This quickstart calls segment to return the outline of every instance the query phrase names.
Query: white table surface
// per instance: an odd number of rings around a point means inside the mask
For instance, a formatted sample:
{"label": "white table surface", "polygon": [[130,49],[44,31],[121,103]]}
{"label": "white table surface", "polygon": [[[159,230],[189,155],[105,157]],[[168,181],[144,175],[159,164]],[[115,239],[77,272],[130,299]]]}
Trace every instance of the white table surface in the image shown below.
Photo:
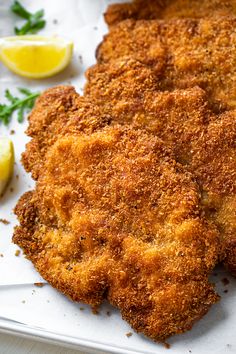
{"label": "white table surface", "polygon": [[35,341],[14,336],[4,334],[0,334],[0,353],[3,354],[85,354],[80,351],[68,349],[63,347],[42,343]]}

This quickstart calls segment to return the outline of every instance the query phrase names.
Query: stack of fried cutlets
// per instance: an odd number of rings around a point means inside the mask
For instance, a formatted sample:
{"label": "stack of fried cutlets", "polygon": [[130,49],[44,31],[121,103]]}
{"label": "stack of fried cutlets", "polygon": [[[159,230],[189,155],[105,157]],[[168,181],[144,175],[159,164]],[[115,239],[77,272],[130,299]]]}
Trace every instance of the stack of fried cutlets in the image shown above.
{"label": "stack of fried cutlets", "polygon": [[236,275],[236,90],[235,70],[236,24],[236,1],[203,0],[199,7],[199,1],[173,0],[137,0],[129,4],[110,5],[104,17],[111,29],[97,50],[97,64],[88,70],[84,96],[80,97],[72,87],[59,87],[47,90],[39,99],[31,115],[28,133],[32,138],[23,156],[24,166],[37,182],[35,190],[25,194],[18,203],[16,211],[21,225],[15,231],[14,242],[21,246],[44,278],[55,287],[75,301],[83,301],[95,307],[106,299],[121,310],[122,315],[135,329],[158,341],[164,341],[167,337],[190,329],[195,321],[202,317],[219,298],[208,278],[215,265],[222,260],[232,274]]}

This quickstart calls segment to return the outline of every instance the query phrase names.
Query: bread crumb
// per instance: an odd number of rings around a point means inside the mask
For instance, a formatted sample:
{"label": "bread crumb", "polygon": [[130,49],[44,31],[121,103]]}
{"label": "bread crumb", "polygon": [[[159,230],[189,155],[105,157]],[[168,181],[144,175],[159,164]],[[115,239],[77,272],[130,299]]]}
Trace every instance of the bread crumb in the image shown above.
{"label": "bread crumb", "polygon": [[10,189],[10,192],[14,192],[14,188],[12,186]]}
{"label": "bread crumb", "polygon": [[106,312],[107,316],[109,316],[110,318],[111,314],[110,311],[108,311]]}
{"label": "bread crumb", "polygon": [[164,346],[166,349],[170,349],[170,344],[165,342],[164,345]]}
{"label": "bread crumb", "polygon": [[226,278],[222,278],[221,280],[224,286],[228,285],[229,284],[229,280],[225,277]]}
{"label": "bread crumb", "polygon": [[128,332],[127,334],[126,332],[126,335],[128,338],[132,336],[134,334],[132,332]]}
{"label": "bread crumb", "polygon": [[15,134],[15,130],[11,130],[10,133],[10,135],[14,135]]}
{"label": "bread crumb", "polygon": [[99,311],[95,308],[94,309],[93,307],[92,312],[94,315],[99,315]]}
{"label": "bread crumb", "polygon": [[1,252],[0,257],[4,257],[4,256]]}
{"label": "bread crumb", "polygon": [[15,252],[15,256],[18,257],[20,254],[20,250],[16,250]]}
{"label": "bread crumb", "polygon": [[22,302],[24,305],[26,301],[24,300],[22,300]]}
{"label": "bread crumb", "polygon": [[82,307],[78,308],[81,310],[79,311],[84,311],[84,308]]}
{"label": "bread crumb", "polygon": [[225,291],[224,289],[224,293],[228,293],[228,292],[227,288]]}
{"label": "bread crumb", "polygon": [[9,223],[11,222],[5,219],[0,218],[0,222],[4,224],[5,225],[11,224]]}
{"label": "bread crumb", "polygon": [[40,287],[40,288],[44,286],[45,284],[41,282],[38,282],[34,283],[35,286]]}

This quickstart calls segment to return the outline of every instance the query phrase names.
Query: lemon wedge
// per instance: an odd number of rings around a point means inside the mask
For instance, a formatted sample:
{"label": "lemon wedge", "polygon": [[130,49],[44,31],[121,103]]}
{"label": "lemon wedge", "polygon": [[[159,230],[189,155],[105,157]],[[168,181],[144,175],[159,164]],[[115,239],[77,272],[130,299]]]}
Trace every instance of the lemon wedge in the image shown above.
{"label": "lemon wedge", "polygon": [[14,149],[12,141],[9,139],[4,137],[0,137],[0,195],[3,193],[13,173],[14,163]]}
{"label": "lemon wedge", "polygon": [[0,41],[0,59],[10,70],[19,75],[24,77],[36,79],[49,77],[63,70],[69,63],[71,59],[73,50],[73,43],[57,37],[46,37],[34,35],[29,36],[19,36],[2,38]]}

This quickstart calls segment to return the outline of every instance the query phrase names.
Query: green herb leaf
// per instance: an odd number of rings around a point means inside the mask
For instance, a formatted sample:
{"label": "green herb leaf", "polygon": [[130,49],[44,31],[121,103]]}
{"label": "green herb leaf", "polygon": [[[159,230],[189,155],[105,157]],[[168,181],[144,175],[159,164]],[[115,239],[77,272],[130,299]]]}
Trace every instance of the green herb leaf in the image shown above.
{"label": "green herb leaf", "polygon": [[31,13],[30,13],[21,5],[19,1],[15,1],[12,5],[11,7],[11,11],[15,13],[17,15],[23,18],[28,20],[31,16]]}
{"label": "green herb leaf", "polygon": [[16,35],[22,35],[29,34],[27,33],[33,34],[37,33],[40,29],[44,28],[46,24],[46,22],[43,18],[44,14],[44,10],[43,9],[39,10],[33,14],[29,12],[23,7],[19,1],[15,0],[15,1],[11,7],[11,11],[22,18],[23,18],[28,21],[20,28],[15,27],[14,29]]}
{"label": "green herb leaf", "polygon": [[12,115],[14,111],[18,111],[17,118],[19,123],[22,123],[24,119],[24,115],[25,113],[30,111],[33,107],[36,99],[39,95],[39,93],[33,93],[29,90],[25,88],[18,88],[18,91],[24,95],[24,96],[20,98],[16,97],[13,96],[8,89],[5,92],[5,96],[10,103],[11,104],[0,104],[0,122],[3,122],[3,124],[8,125],[10,122]]}
{"label": "green herb leaf", "polygon": [[8,89],[5,91],[5,97],[12,103],[16,103],[14,102],[18,99],[14,97],[13,97]]}

